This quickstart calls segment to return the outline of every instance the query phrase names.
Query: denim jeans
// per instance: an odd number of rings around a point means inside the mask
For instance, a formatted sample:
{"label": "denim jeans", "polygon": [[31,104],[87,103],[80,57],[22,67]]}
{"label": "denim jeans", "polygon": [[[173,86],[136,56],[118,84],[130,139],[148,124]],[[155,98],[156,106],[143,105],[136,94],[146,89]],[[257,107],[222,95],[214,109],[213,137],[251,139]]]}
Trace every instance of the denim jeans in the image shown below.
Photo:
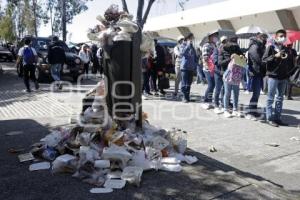
{"label": "denim jeans", "polygon": [[265,76],[263,79],[263,90],[262,91],[267,93],[268,91],[268,76]]}
{"label": "denim jeans", "polygon": [[193,71],[185,70],[181,70],[181,90],[184,97],[184,99],[189,101],[190,99],[190,90],[193,79]]}
{"label": "denim jeans", "polygon": [[251,83],[251,87],[253,92],[252,97],[250,100],[249,108],[250,113],[254,113],[257,112],[257,106],[260,95],[260,93],[263,87],[263,77],[260,75],[256,75],[250,78],[252,79]]}
{"label": "denim jeans", "polygon": [[203,70],[203,65],[198,64],[197,67],[197,81],[196,79],[197,84],[202,83],[204,83],[205,79],[205,76]]}
{"label": "denim jeans", "polygon": [[215,86],[215,81],[213,75],[211,74],[212,73],[206,70],[203,70],[204,73],[208,84],[207,88],[205,92],[204,101],[208,103],[211,103],[212,102],[213,94]]}
{"label": "denim jeans", "polygon": [[[220,107],[220,98],[221,100],[221,107],[224,107],[223,103],[224,93],[223,80],[223,76],[219,74],[215,73],[214,75],[215,87],[214,99],[215,107]],[[221,94],[221,99],[220,97]]]}
{"label": "denim jeans", "polygon": [[176,66],[175,69],[176,76],[175,83],[175,94],[179,93],[178,92],[179,85],[181,81],[181,73],[180,66]]}
{"label": "denim jeans", "polygon": [[149,81],[150,77],[150,73],[148,70],[147,72],[143,72],[143,89],[142,87],[143,91],[143,92],[150,93],[150,86]]}
{"label": "denim jeans", "polygon": [[51,67],[51,75],[55,82],[56,81],[60,81],[61,79],[60,72],[61,74],[62,64],[52,64]]}
{"label": "denim jeans", "polygon": [[30,90],[30,84],[29,80],[32,80],[35,84],[36,89],[38,87],[38,83],[36,79],[35,72],[36,67],[33,65],[24,65],[23,68],[23,75],[24,83],[26,87],[27,90]]}
{"label": "denim jeans", "polygon": [[[282,111],[284,96],[285,92],[288,81],[286,80],[282,80],[274,79],[269,77],[268,82],[268,88],[267,101],[266,116],[268,121],[273,121],[280,120]],[[273,108],[274,98],[275,100],[275,105],[274,114],[273,112]],[[276,95],[276,100],[275,97],[275,93]]]}
{"label": "denim jeans", "polygon": [[233,85],[226,82],[224,82],[224,92],[225,90],[224,99],[224,110],[227,111],[229,110],[229,103],[231,94],[233,91],[233,110],[236,111],[238,110],[239,93],[239,85]]}

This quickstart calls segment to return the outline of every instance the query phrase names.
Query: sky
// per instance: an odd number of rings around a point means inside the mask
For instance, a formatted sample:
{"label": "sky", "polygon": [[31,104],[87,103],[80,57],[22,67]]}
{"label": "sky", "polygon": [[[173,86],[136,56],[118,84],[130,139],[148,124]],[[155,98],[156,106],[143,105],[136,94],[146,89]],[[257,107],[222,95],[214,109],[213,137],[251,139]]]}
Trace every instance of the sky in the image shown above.
{"label": "sky", "polygon": [[[84,42],[88,41],[87,34],[87,30],[94,27],[97,23],[96,16],[103,13],[111,4],[115,4],[119,5],[119,8],[122,9],[121,0],[94,0],[87,3],[88,10],[78,15],[73,19],[72,24],[68,24],[67,29],[69,34],[68,35],[67,40],[74,42]],[[157,0],[157,2],[153,4],[153,6],[150,12],[149,18],[179,11],[182,11],[178,3],[179,0]],[[192,7],[223,1],[225,0],[188,0],[185,5],[185,9],[194,8]],[[47,36],[51,35],[51,28],[49,24],[47,25],[41,25],[39,31],[39,36]],[[127,0],[128,8],[130,13],[136,14],[137,0]],[[2,0],[2,3],[5,3],[5,0]]]}

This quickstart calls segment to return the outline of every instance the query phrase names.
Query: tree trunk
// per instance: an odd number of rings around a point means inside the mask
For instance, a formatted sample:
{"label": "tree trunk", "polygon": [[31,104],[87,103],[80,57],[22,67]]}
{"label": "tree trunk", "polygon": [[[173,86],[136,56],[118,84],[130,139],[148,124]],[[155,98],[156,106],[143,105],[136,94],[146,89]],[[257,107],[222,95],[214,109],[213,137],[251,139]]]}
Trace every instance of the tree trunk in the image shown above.
{"label": "tree trunk", "polygon": [[51,34],[53,37],[54,33],[53,22],[53,8],[51,5],[50,10],[50,18],[51,30]]}
{"label": "tree trunk", "polygon": [[61,0],[62,4],[61,8],[62,10],[62,34],[64,43],[66,41],[66,37],[67,33],[66,26],[67,25],[66,22],[67,24],[66,19],[66,0]]}
{"label": "tree trunk", "polygon": [[148,5],[144,14],[142,21],[141,27],[143,28],[143,27],[146,22],[152,6],[155,1],[156,0],[149,0]]}
{"label": "tree trunk", "polygon": [[127,12],[128,14],[129,12],[126,0],[122,0],[123,11]]}
{"label": "tree trunk", "polygon": [[37,25],[38,27],[37,22],[37,12],[36,14],[37,10],[37,4],[36,0],[32,0],[34,1],[31,3],[33,3],[33,7],[34,21],[34,33],[37,38],[38,36],[38,34]]}

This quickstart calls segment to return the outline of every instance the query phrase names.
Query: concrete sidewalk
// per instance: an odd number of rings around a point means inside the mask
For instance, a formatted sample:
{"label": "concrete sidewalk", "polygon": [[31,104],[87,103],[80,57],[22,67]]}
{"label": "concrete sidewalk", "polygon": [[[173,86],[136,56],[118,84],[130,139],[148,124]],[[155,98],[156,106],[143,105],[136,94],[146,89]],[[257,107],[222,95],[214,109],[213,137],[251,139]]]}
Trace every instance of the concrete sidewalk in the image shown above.
{"label": "concrete sidewalk", "polygon": [[[184,200],[221,199],[239,200],[250,199],[291,199],[296,200],[300,199],[300,142],[290,140],[292,136],[300,137],[299,129],[300,107],[299,101],[285,101],[284,117],[293,125],[291,127],[273,128],[259,122],[255,122],[244,119],[226,119],[213,113],[202,109],[199,103],[184,104],[178,101],[155,98],[156,99],[144,101],[144,111],[149,114],[150,122],[165,128],[177,127],[188,131],[188,145],[190,149],[188,153],[199,157],[199,162],[192,166],[185,166],[183,172],[179,173],[153,172],[146,172],[143,176],[143,181],[140,188],[129,186],[122,190],[117,190],[110,194],[102,195],[93,195],[88,192],[93,187],[73,178],[69,175],[52,175],[49,171],[29,172],[28,168],[29,164],[19,164],[16,154],[7,153],[9,148],[25,148],[25,152],[29,150],[31,145],[39,140],[48,133],[50,128],[57,125],[69,123],[70,113],[75,114],[80,112],[82,93],[72,91],[52,94],[51,98],[46,84],[41,92],[28,95],[19,92],[22,88],[22,80],[17,78],[15,74],[5,72],[0,78],[0,89],[3,94],[0,98],[0,114],[4,109],[11,114],[7,117],[0,115],[0,174],[1,178],[0,185],[0,199],[10,200],[55,199],[141,199],[145,200],[172,199]],[[204,89],[202,86],[193,85],[193,97],[198,100]],[[9,131],[23,131],[24,134],[16,136],[4,136]],[[56,106],[51,115],[44,115],[50,103]],[[241,103],[246,104],[250,96],[241,94]],[[208,149],[212,144],[218,151],[211,154]],[[271,147],[264,143],[279,143],[280,147]],[[34,111],[39,111],[41,115],[36,115]],[[18,112],[17,108],[25,108]],[[265,101],[263,96],[261,104]]]}

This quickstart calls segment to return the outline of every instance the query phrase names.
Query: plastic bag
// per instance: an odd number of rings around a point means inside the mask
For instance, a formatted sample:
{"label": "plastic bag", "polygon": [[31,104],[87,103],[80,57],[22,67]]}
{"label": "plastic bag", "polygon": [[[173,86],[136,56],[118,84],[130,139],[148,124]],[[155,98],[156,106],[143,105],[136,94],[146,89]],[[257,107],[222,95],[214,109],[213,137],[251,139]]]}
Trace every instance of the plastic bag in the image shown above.
{"label": "plastic bag", "polygon": [[102,156],[103,158],[104,159],[112,161],[119,161],[121,162],[121,166],[119,167],[123,168],[125,167],[127,163],[132,157],[132,156],[124,147],[120,147],[115,145],[112,145],[112,146],[108,148],[104,148]]}
{"label": "plastic bag", "polygon": [[82,132],[84,133],[79,134],[78,138],[79,136],[79,139],[80,145],[85,146],[89,146],[90,143],[92,139],[92,134],[87,132]]}
{"label": "plastic bag", "polygon": [[164,149],[170,144],[169,141],[168,141],[162,137],[161,136],[157,136],[155,137],[150,139],[146,145],[146,146],[150,146],[155,149],[160,150],[160,151]]}
{"label": "plastic bag", "polygon": [[74,156],[67,154],[60,156],[55,159],[52,164],[52,172],[55,173],[60,173],[67,172],[72,173],[76,170],[77,162],[77,158]]}
{"label": "plastic bag", "polygon": [[139,187],[140,185],[142,175],[143,171],[144,170],[140,167],[127,167],[123,169],[123,172],[121,176],[122,180],[126,180],[126,181]]}
{"label": "plastic bag", "polygon": [[91,147],[81,146],[79,151],[80,163],[81,166],[88,162],[94,163],[95,160],[99,160],[100,158],[99,154],[96,150],[89,148]]}
{"label": "plastic bag", "polygon": [[48,147],[55,147],[59,144],[58,143],[62,141],[64,137],[62,133],[59,131],[54,131],[52,132],[45,137],[40,140],[40,141],[45,143]]}

